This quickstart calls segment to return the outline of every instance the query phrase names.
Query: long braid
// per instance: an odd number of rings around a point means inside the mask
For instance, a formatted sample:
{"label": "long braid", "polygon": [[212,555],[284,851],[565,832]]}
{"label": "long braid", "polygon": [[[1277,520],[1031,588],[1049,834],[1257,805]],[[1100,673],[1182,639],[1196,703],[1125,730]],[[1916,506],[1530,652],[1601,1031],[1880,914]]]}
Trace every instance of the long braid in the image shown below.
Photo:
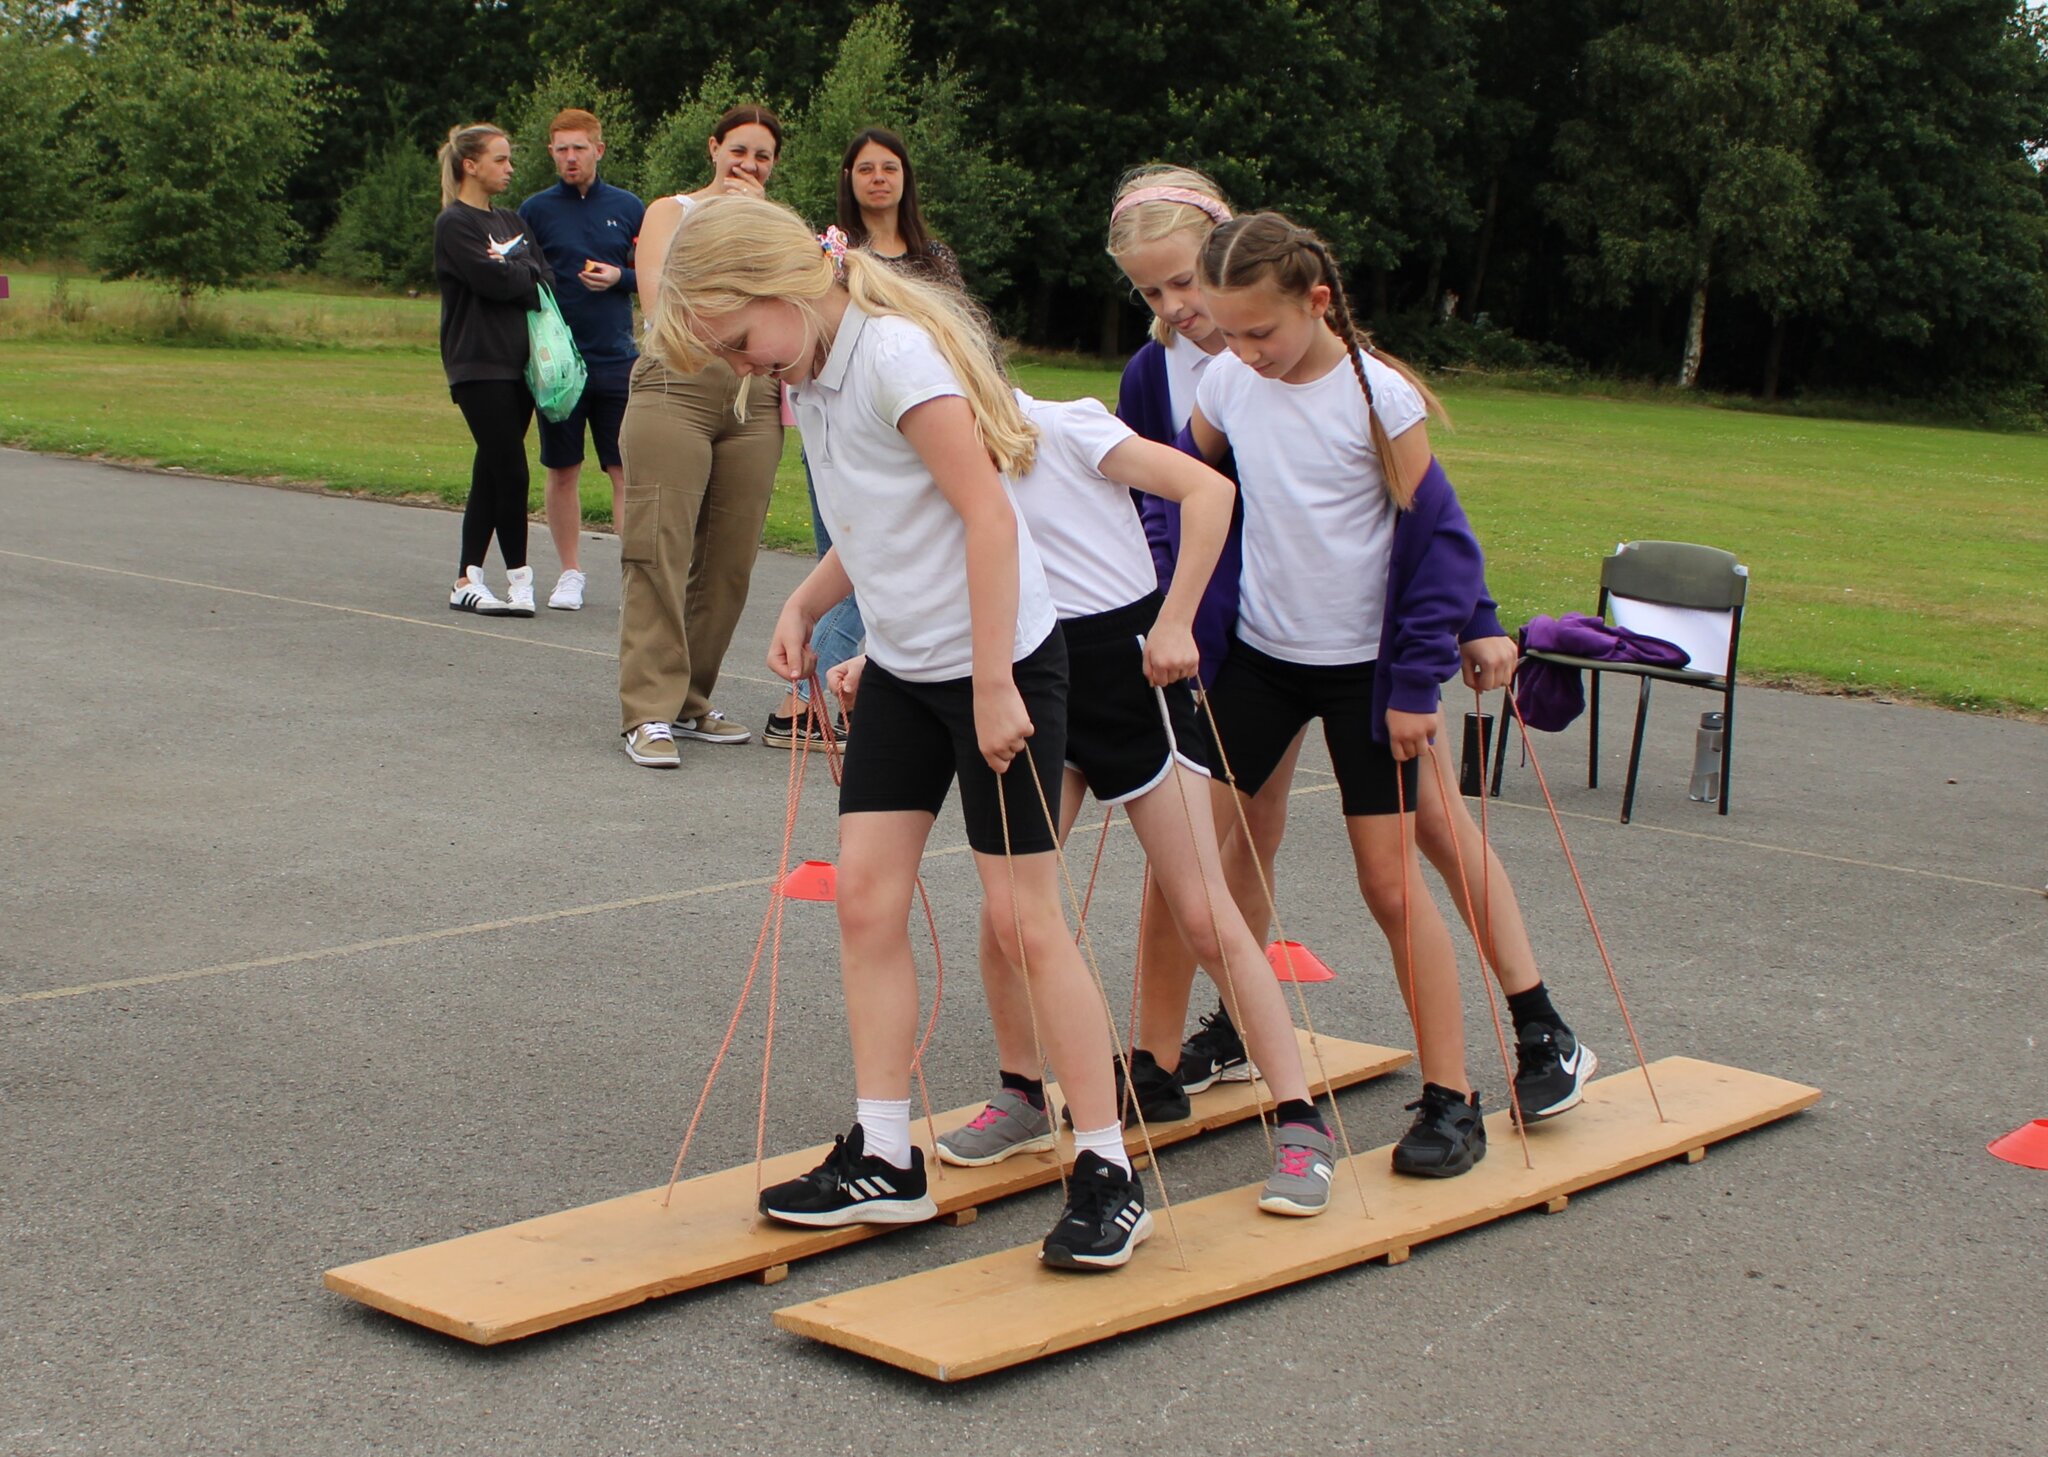
{"label": "long braid", "polygon": [[1344,345],[1348,359],[1364,395],[1368,413],[1370,439],[1378,460],[1388,495],[1398,509],[1407,509],[1413,502],[1414,486],[1400,478],[1390,438],[1375,408],[1373,392],[1360,350],[1372,352],[1371,338],[1357,328],[1350,311],[1342,277],[1326,245],[1312,233],[1301,229],[1300,245],[1310,251],[1321,265],[1322,279],[1331,289],[1331,306],[1324,320]]}

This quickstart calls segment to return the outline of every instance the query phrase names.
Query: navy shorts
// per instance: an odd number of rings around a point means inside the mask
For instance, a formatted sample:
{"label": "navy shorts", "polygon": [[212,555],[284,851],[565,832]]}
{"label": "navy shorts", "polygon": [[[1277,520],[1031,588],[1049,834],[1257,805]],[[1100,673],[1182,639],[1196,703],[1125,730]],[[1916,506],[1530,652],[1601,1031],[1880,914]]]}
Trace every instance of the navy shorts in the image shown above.
{"label": "navy shorts", "polygon": [[600,466],[610,470],[623,464],[618,440],[629,393],[622,387],[615,392],[600,388],[595,380],[588,382],[572,414],[558,423],[539,416],[540,462],[545,468],[564,468],[581,465],[585,459],[584,438],[586,422]]}
{"label": "navy shorts", "polygon": [[1232,781],[1238,790],[1254,796],[1272,775],[1303,725],[1320,717],[1346,816],[1391,815],[1400,811],[1397,778],[1408,809],[1413,813],[1418,785],[1418,760],[1397,765],[1387,744],[1374,738],[1373,661],[1334,666],[1289,664],[1235,639],[1209,693],[1215,732],[1221,739]]}
{"label": "navy shorts", "polygon": [[1039,646],[1013,665],[1013,677],[1034,728],[1023,755],[999,776],[980,754],[974,718],[972,677],[928,683],[901,679],[870,659],[862,675],[847,742],[839,813],[920,811],[937,816],[957,776],[970,847],[982,854],[1002,855],[1006,849],[1004,819],[1007,812],[1008,848],[1019,855],[1055,849],[1067,735],[1068,658],[1063,637],[1057,626]]}
{"label": "navy shorts", "polygon": [[1105,805],[1137,799],[1164,781],[1174,757],[1198,773],[1208,774],[1205,736],[1199,726],[1193,694],[1185,682],[1159,690],[1146,680],[1141,639],[1155,623],[1162,597],[1157,592],[1119,609],[1063,621],[1069,659],[1066,763],[1083,774],[1090,790]]}

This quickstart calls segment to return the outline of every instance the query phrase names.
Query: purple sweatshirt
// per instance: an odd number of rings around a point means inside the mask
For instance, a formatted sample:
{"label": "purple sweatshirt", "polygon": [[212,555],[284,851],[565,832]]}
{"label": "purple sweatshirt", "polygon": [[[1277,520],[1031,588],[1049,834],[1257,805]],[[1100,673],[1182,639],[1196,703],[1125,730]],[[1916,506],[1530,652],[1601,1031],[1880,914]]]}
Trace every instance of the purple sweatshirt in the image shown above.
{"label": "purple sweatshirt", "polygon": [[[1433,459],[1411,508],[1397,516],[1389,573],[1388,606],[1375,673],[1374,735],[1385,740],[1384,711],[1431,712],[1438,706],[1440,684],[1458,672],[1460,643],[1505,635],[1483,577],[1483,555],[1441,465]],[[1199,455],[1189,431],[1173,422],[1164,346],[1151,340],[1129,362],[1122,377],[1117,414],[1137,433]],[[1209,687],[1234,635],[1240,597],[1243,511],[1241,496],[1228,540],[1197,611],[1194,634],[1201,654],[1201,682]],[[1162,590],[1170,583],[1178,551],[1180,528],[1178,503],[1140,494],[1137,499]],[[1235,462],[1228,457],[1218,466],[1236,482]]]}

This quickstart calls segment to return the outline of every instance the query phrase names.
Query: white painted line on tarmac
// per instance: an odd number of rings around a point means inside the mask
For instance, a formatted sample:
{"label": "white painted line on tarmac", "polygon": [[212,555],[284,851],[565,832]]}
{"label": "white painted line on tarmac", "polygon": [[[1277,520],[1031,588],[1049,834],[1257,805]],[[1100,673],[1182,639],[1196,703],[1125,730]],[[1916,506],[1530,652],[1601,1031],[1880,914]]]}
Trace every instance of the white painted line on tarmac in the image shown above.
{"label": "white painted line on tarmac", "polygon": [[[0,556],[123,577],[336,612],[409,625],[489,638],[519,645],[595,656],[616,662],[616,651],[595,649],[533,637],[393,613],[279,595],[218,584],[54,558],[0,548]],[[720,678],[787,689],[787,685],[780,681],[724,670]]]}
{"label": "white painted line on tarmac", "polygon": [[[711,884],[629,898],[388,937],[204,967],[0,996],[0,1006],[76,997],[88,994],[214,978],[251,971],[331,960],[372,952],[675,902],[742,889],[772,887],[779,878],[771,875]],[[967,853],[969,846],[959,845],[927,851],[923,858],[929,860]]]}
{"label": "white painted line on tarmac", "polygon": [[[1623,827],[1613,816],[1558,810],[1560,817],[1616,828],[1631,833],[1639,832],[1676,836],[1742,848],[1963,885],[2018,892],[2037,899],[2043,896],[2043,888],[1959,876],[1937,871],[1824,853],[1706,832],[1635,822]],[[1545,807],[1501,800],[1494,801],[1492,808],[1548,815]],[[1341,786],[1332,783],[1291,790],[1290,797],[1336,792]]]}

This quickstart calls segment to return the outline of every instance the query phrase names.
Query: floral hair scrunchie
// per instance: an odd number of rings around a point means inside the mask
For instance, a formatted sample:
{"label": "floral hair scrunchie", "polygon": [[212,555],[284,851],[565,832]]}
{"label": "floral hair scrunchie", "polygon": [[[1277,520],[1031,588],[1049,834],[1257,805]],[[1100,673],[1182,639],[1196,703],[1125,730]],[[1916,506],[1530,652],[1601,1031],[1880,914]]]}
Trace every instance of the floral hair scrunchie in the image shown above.
{"label": "floral hair scrunchie", "polygon": [[832,259],[836,278],[843,279],[845,272],[845,261],[849,245],[848,236],[838,227],[832,224],[817,238],[822,251]]}

